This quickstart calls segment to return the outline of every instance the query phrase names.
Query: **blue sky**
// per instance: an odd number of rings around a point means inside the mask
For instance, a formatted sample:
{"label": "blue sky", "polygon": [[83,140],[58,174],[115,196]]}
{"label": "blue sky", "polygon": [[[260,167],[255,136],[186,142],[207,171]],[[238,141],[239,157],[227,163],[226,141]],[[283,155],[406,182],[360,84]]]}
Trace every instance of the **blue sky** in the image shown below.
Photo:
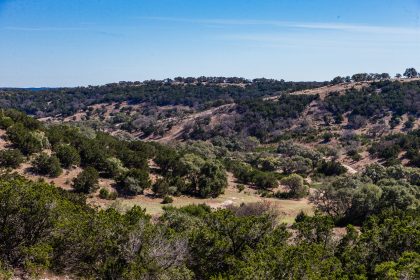
{"label": "blue sky", "polygon": [[290,80],[329,80],[337,75],[348,75],[359,72],[401,72],[407,67],[420,67],[420,0],[363,0],[342,1],[330,0],[295,0],[291,1],[271,0],[136,0],[38,0],[34,1],[12,0],[0,0],[0,86],[22,87],[95,85],[124,80],[129,81],[184,76],[239,76],[249,78],[263,77]]}

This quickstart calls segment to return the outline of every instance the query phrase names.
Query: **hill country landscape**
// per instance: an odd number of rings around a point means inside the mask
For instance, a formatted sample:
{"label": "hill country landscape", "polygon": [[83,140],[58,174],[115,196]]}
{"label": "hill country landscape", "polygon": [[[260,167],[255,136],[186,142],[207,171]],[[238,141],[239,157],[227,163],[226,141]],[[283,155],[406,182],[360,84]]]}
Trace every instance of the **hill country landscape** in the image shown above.
{"label": "hill country landscape", "polygon": [[135,280],[420,280],[420,121],[419,24],[420,5],[417,0],[397,1],[259,1],[171,1],[104,1],[0,0],[0,280],[74,280],[78,279]]}

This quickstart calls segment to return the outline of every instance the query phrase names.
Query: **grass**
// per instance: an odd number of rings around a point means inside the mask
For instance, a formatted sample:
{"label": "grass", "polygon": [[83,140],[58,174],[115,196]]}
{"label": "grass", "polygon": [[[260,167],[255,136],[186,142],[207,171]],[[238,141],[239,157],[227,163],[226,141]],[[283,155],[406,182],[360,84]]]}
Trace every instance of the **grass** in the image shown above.
{"label": "grass", "polygon": [[[246,187],[244,191],[240,192],[234,187],[230,187],[226,189],[225,193],[216,198],[211,198],[203,199],[185,196],[173,197],[173,203],[165,205],[171,205],[175,207],[181,207],[193,204],[206,204],[214,208],[222,208],[230,204],[238,206],[242,203],[269,202],[274,209],[278,211],[279,215],[279,222],[291,224],[299,212],[303,211],[308,214],[313,213],[313,208],[306,199],[298,200],[282,200],[274,198],[263,198],[257,195],[254,190]],[[112,206],[122,210],[126,210],[136,205],[146,209],[147,213],[153,216],[158,216],[162,214],[164,204],[161,204],[162,198],[153,197],[147,194],[128,199],[117,198],[117,202],[101,201],[99,206],[105,207],[108,206]],[[97,203],[98,199],[94,199]]]}

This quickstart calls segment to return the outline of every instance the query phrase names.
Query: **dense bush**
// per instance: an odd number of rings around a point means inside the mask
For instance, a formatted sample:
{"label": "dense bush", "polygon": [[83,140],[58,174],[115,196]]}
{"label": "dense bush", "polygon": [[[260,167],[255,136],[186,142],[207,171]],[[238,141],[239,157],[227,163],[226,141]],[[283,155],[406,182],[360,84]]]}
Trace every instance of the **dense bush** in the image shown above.
{"label": "dense bush", "polygon": [[1,167],[12,168],[18,168],[24,161],[24,157],[20,151],[15,149],[8,149],[6,150],[1,150],[0,153],[0,165]]}
{"label": "dense bush", "polygon": [[59,159],[55,156],[54,155],[50,156],[43,152],[38,155],[35,158],[33,162],[33,168],[36,173],[43,175],[47,175],[51,177],[58,177],[62,172],[62,171]]}
{"label": "dense bush", "polygon": [[116,199],[118,195],[116,192],[111,192],[107,189],[105,188],[101,188],[99,192],[99,196],[101,199],[112,200]]}
{"label": "dense bush", "polygon": [[162,201],[162,204],[169,204],[173,202],[173,198],[167,195],[165,196],[164,197]]}
{"label": "dense bush", "polygon": [[[408,279],[416,279],[416,260],[420,251],[416,242],[419,238],[419,216],[417,211],[385,210],[364,220],[360,232],[348,224],[345,236],[338,236],[333,234],[334,220],[317,212],[313,217],[301,215],[293,225],[293,235],[282,225],[276,225],[277,216],[264,204],[235,207],[213,211],[207,206],[187,206],[179,209],[166,207],[161,218],[153,222],[138,206],[121,213],[112,208],[105,210],[96,210],[89,208],[81,197],[41,182],[31,182],[9,175],[0,179],[0,257],[2,265],[0,275],[10,275],[11,271],[3,268],[12,267],[34,279],[46,269],[74,278],[123,279],[285,279],[285,275],[294,275],[298,279],[332,279],[377,279],[390,275],[403,275]],[[346,178],[347,185],[352,185]]]}
{"label": "dense bush", "polygon": [[29,130],[21,123],[17,123],[7,129],[7,138],[16,148],[20,150],[23,154],[28,155],[42,151],[43,148],[47,147],[47,143],[45,138],[42,132],[33,131]]}
{"label": "dense bush", "polygon": [[[360,90],[353,89],[349,90],[344,94],[338,94],[329,95],[325,100],[325,106],[329,111],[338,116],[350,111],[350,118],[357,116],[365,117],[369,118],[373,116],[383,116],[391,110],[396,116],[400,116],[406,113],[418,114],[420,110],[418,106],[420,86],[420,82],[416,81],[405,83],[386,81],[372,83],[371,85]],[[356,122],[353,124],[360,123],[360,122]]]}
{"label": "dense bush", "polygon": [[377,142],[373,143],[369,149],[369,152],[373,155],[388,161],[397,160],[400,153],[402,152],[406,152],[405,157],[409,159],[411,165],[418,167],[419,160],[420,156],[420,129],[416,129],[405,134],[395,134],[387,136],[382,138]]}
{"label": "dense bush", "polygon": [[77,177],[73,179],[73,183],[72,185],[75,191],[88,194],[93,192],[97,190],[99,186],[98,185],[99,174],[97,170],[92,167],[88,167],[82,171]]}
{"label": "dense bush", "polygon": [[288,92],[321,86],[325,83],[311,82],[289,82],[266,79],[258,79],[244,82],[245,87],[239,86],[223,82],[236,79],[221,77],[205,77],[205,80],[213,80],[214,82],[203,84],[203,79],[195,78],[184,78],[191,82],[175,82],[169,79],[160,81],[128,82],[109,84],[102,86],[96,86],[69,88],[49,89],[34,91],[22,89],[1,89],[0,107],[5,108],[13,108],[21,110],[28,114],[39,116],[54,116],[58,115],[69,116],[90,105],[111,102],[127,101],[131,103],[147,103],[151,106],[180,105],[195,106],[201,109],[224,104],[247,97],[259,98],[265,96],[274,95],[280,92]]}
{"label": "dense bush", "polygon": [[288,196],[292,198],[300,198],[305,197],[308,193],[308,187],[304,185],[304,181],[302,177],[296,174],[292,174],[288,176],[283,178],[282,177],[281,184],[284,185],[288,190]]}
{"label": "dense bush", "polygon": [[56,156],[59,158],[60,162],[64,168],[68,168],[73,166],[74,165],[79,165],[80,163],[80,156],[77,150],[73,147],[69,145],[60,145],[54,149],[55,151]]}
{"label": "dense bush", "polygon": [[[342,223],[348,223],[361,224],[367,217],[381,212],[386,209],[399,209],[401,210],[416,209],[420,202],[418,199],[420,194],[419,189],[413,184],[419,182],[411,179],[419,174],[413,176],[415,171],[408,168],[391,167],[385,168],[378,165],[372,165],[364,171],[361,178],[343,177],[339,177],[315,192],[311,199],[319,209],[335,218]],[[365,183],[370,180],[375,183]]]}
{"label": "dense bush", "polygon": [[159,152],[155,160],[168,179],[162,181],[160,180],[156,183],[154,188],[157,194],[162,195],[167,193],[174,194],[188,194],[204,198],[209,197],[216,197],[222,193],[227,185],[227,180],[225,168],[223,166],[218,160],[212,159],[206,160],[199,155],[198,154],[188,153],[181,155],[174,151],[164,147],[161,152]]}
{"label": "dense bush", "polygon": [[331,176],[340,175],[346,173],[347,169],[340,163],[336,161],[328,161],[322,160],[317,169],[318,172],[327,176]]}
{"label": "dense bush", "polygon": [[150,180],[149,175],[146,171],[139,169],[131,169],[125,174],[121,176],[118,180],[118,191],[123,194],[128,196],[142,194],[144,190],[150,188],[151,184]]}
{"label": "dense bush", "polygon": [[246,184],[254,184],[257,188],[265,190],[274,188],[278,186],[278,180],[276,175],[272,172],[267,172],[261,171],[247,164],[241,162],[235,161],[231,161],[227,163],[229,169],[241,183]]}

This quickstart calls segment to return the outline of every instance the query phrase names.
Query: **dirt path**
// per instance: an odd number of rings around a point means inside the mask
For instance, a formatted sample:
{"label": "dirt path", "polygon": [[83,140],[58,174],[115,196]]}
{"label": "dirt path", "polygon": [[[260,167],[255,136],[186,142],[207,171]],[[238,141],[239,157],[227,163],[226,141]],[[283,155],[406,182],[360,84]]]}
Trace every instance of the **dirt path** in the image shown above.
{"label": "dirt path", "polygon": [[352,175],[357,173],[358,171],[352,167],[346,164],[342,163],[342,164],[347,170],[351,175],[352,173]]}

